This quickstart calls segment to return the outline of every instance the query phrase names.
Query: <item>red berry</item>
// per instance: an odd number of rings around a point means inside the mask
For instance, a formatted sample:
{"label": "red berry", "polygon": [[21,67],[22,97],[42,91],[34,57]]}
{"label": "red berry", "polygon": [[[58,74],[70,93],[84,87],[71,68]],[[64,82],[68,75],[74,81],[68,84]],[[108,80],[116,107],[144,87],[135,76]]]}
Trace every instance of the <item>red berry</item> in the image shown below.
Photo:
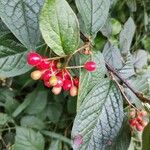
{"label": "red berry", "polygon": [[48,82],[50,81],[44,81],[44,85],[49,88],[51,87],[50,83]]}
{"label": "red berry", "polygon": [[137,122],[136,119],[131,119],[129,120],[130,126],[134,127],[135,125],[136,127]]}
{"label": "red berry", "polygon": [[65,81],[64,79],[63,89],[66,91],[70,90],[71,86],[72,88],[72,84],[71,80],[66,79]]}
{"label": "red berry", "polygon": [[34,80],[39,80],[41,78],[42,74],[42,72],[38,70],[34,71],[31,73],[31,78]]}
{"label": "red berry", "polygon": [[46,70],[48,71],[45,71],[42,77],[43,80],[45,81],[49,81],[50,77],[52,76],[52,72],[50,70]]}
{"label": "red berry", "polygon": [[73,82],[74,80],[74,84],[77,88],[79,85],[79,78],[78,77],[74,78]]}
{"label": "red berry", "polygon": [[53,75],[53,76],[50,77],[49,81],[51,86],[56,86],[58,82],[58,81],[57,77]]}
{"label": "red berry", "polygon": [[41,57],[38,53],[34,52],[30,52],[27,56],[27,61],[29,65],[36,66],[40,63],[41,63],[42,58]]}
{"label": "red berry", "polygon": [[136,118],[137,122],[141,123],[142,122],[142,118],[140,116]]}
{"label": "red berry", "polygon": [[142,125],[138,124],[137,123],[136,128],[138,131],[142,131],[144,128]]}
{"label": "red berry", "polygon": [[84,65],[84,67],[86,70],[91,72],[96,70],[96,63],[92,61],[88,61],[90,62],[86,62]]}
{"label": "red berry", "polygon": [[57,83],[56,87],[62,87],[63,85],[63,79],[61,77],[57,76]]}
{"label": "red berry", "polygon": [[147,116],[147,112],[144,110],[143,109],[140,113],[140,116],[143,117]]}
{"label": "red berry", "polygon": [[71,76],[69,72],[70,71],[64,70],[61,71],[56,75],[59,76],[64,80],[67,79],[70,79],[70,75]]}
{"label": "red berry", "polygon": [[37,68],[41,70],[45,69],[49,69],[50,67],[50,62],[45,60],[43,60],[38,64]]}
{"label": "red berry", "polygon": [[52,91],[55,95],[59,95],[61,92],[62,91],[62,87],[54,87],[53,86]]}
{"label": "red berry", "polygon": [[76,86],[72,86],[70,90],[70,95],[74,97],[75,96],[77,96],[78,92],[78,88]]}

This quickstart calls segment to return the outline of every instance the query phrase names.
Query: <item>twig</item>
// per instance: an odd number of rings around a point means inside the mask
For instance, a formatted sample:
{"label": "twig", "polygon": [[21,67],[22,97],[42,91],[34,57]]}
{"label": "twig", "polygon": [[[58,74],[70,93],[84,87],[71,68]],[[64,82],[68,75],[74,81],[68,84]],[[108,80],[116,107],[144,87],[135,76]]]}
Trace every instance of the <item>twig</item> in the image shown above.
{"label": "twig", "polygon": [[144,103],[149,103],[150,105],[150,100],[146,97],[145,97],[143,93],[137,91],[132,87],[131,86],[122,76],[121,78],[121,74],[120,76],[118,72],[117,74],[117,71],[111,66],[109,64],[105,62],[106,66],[107,69],[111,72],[117,77],[131,90],[139,99],[141,101]]}
{"label": "twig", "polygon": [[67,61],[65,65],[65,67],[67,67],[69,62],[70,62],[71,59],[73,55],[82,50],[86,48],[90,47],[90,42],[86,42],[88,43],[84,43],[86,44],[84,45],[78,49],[68,57]]}
{"label": "twig", "polygon": [[129,105],[131,106],[138,111],[139,111],[130,101],[127,97],[124,91],[124,90],[123,86],[121,86],[114,76],[112,72],[110,72],[111,79],[116,83],[123,96]]}
{"label": "twig", "polygon": [[[105,61],[106,68],[111,72],[117,77],[131,90],[137,97],[141,102],[145,103],[149,103],[150,105],[150,99],[148,99],[148,98],[144,96],[144,94],[138,91],[137,91],[132,87],[131,86],[123,77],[121,77],[119,73],[111,66],[107,63]],[[83,34],[81,34],[81,39],[86,42],[88,40],[90,40]]]}

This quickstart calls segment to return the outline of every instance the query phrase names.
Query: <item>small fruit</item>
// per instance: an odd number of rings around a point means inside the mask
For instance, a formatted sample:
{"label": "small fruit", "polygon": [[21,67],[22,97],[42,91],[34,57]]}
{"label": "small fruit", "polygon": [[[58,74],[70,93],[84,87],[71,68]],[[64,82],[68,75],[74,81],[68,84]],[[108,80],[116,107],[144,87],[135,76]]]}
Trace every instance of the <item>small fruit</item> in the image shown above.
{"label": "small fruit", "polygon": [[69,71],[63,70],[61,71],[56,75],[62,78],[63,80],[68,79],[70,79],[70,75]]}
{"label": "small fruit", "polygon": [[43,59],[38,65],[37,68],[41,70],[48,69],[50,68],[50,62],[48,61]]}
{"label": "small fruit", "polygon": [[51,87],[50,83],[48,82],[50,81],[44,81],[44,85],[49,88]]}
{"label": "small fruit", "polygon": [[40,55],[38,53],[34,52],[30,52],[27,56],[27,61],[29,65],[36,66],[40,63],[41,63],[42,59]]}
{"label": "small fruit", "polygon": [[54,75],[50,77],[49,82],[51,86],[56,86],[58,82],[58,80],[56,76]]}
{"label": "small fruit", "polygon": [[90,62],[86,62],[84,65],[84,67],[86,70],[91,72],[96,70],[96,63],[92,61],[88,61]]}
{"label": "small fruit", "polygon": [[70,90],[71,86],[72,88],[72,84],[71,80],[66,79],[65,81],[64,79],[63,89],[66,91]]}
{"label": "small fruit", "polygon": [[76,86],[72,86],[70,90],[70,94],[72,97],[77,96],[78,92],[78,88]]}
{"label": "small fruit", "polygon": [[61,92],[62,91],[62,87],[54,87],[53,86],[52,91],[55,95],[59,95]]}
{"label": "small fruit", "polygon": [[142,126],[145,127],[148,125],[148,121],[142,121]]}
{"label": "small fruit", "polygon": [[134,127],[135,125],[136,127],[137,122],[136,119],[131,119],[129,120],[130,126]]}
{"label": "small fruit", "polygon": [[61,77],[57,77],[57,83],[56,87],[62,87],[63,85],[63,79]]}
{"label": "small fruit", "polygon": [[141,132],[144,128],[142,125],[138,124],[137,123],[136,128],[137,130]]}
{"label": "small fruit", "polygon": [[34,71],[31,73],[31,78],[34,80],[39,80],[41,78],[42,74],[42,72],[38,70]]}
{"label": "small fruit", "polygon": [[77,88],[79,85],[79,78],[78,77],[74,78],[73,82],[74,80],[74,84]]}
{"label": "small fruit", "polygon": [[143,109],[140,113],[140,116],[143,117],[147,116],[147,112],[144,110]]}
{"label": "small fruit", "polygon": [[135,118],[136,114],[136,110],[135,109],[131,109],[129,113],[129,114],[131,118]]}
{"label": "small fruit", "polygon": [[42,77],[43,80],[45,81],[49,81],[50,77],[52,76],[52,72],[50,70],[46,70],[48,71],[45,71]]}

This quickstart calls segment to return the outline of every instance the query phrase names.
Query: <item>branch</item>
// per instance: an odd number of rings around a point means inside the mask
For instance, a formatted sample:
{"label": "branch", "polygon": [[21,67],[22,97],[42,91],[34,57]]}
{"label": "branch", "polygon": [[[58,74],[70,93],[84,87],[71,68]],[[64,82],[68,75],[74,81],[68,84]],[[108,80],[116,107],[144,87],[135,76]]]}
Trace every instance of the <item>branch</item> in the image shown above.
{"label": "branch", "polygon": [[140,100],[141,101],[144,103],[149,103],[150,105],[150,101],[146,96],[145,98],[144,94],[134,89],[124,78],[120,76],[118,72],[111,66],[107,63],[105,61],[106,68],[111,72],[117,77],[131,90]]}
{"label": "branch", "polygon": [[[148,98],[144,96],[144,94],[138,91],[137,91],[132,87],[131,86],[123,77],[121,77],[119,73],[111,66],[107,63],[105,61],[106,68],[111,72],[123,82],[134,94],[138,97],[141,102],[145,103],[149,103],[150,105],[150,99],[148,99]],[[86,42],[90,40],[84,35],[84,34],[80,32],[80,36],[83,41]]]}

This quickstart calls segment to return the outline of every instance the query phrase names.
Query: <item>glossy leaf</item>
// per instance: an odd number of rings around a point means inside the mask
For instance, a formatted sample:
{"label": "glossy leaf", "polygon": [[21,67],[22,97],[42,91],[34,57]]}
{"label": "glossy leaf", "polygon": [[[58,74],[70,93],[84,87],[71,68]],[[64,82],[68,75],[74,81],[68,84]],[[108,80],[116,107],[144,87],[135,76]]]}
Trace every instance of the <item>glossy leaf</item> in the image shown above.
{"label": "glossy leaf", "polygon": [[14,149],[17,150],[44,150],[44,139],[42,135],[38,132],[36,132],[33,130],[29,128],[19,127],[17,127],[16,130],[15,144]]}
{"label": "glossy leaf", "polygon": [[82,18],[86,29],[86,33],[90,36],[95,37],[97,33],[104,25],[107,19],[110,5],[110,1],[108,0],[76,0],[76,4],[80,14]]}
{"label": "glossy leaf", "polygon": [[38,19],[39,13],[44,1],[45,0],[34,0],[30,1],[22,0],[0,0],[0,15],[3,21],[18,39],[25,45],[27,49],[35,49],[40,39],[40,32],[39,28]]}
{"label": "glossy leaf", "polygon": [[79,42],[79,26],[77,18],[73,11],[69,5],[66,1],[67,0],[46,0],[42,10],[41,12],[40,21],[40,28],[44,39],[47,44],[56,54],[61,56],[63,55],[67,55],[72,53],[77,49]]}

